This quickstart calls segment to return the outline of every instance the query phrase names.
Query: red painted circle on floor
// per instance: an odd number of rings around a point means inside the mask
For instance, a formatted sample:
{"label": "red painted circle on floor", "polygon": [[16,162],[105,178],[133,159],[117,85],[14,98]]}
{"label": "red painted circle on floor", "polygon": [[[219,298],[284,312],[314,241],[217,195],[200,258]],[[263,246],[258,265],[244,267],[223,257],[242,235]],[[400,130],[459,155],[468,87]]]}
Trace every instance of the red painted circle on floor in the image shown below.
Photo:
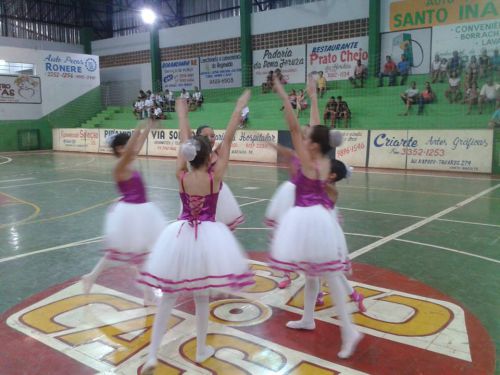
{"label": "red painted circle on floor", "polygon": [[[340,360],[335,356],[340,346],[340,332],[338,326],[317,319],[317,330],[308,332],[285,329],[286,321],[298,318],[297,314],[272,306],[272,317],[259,325],[235,328],[244,332],[306,354],[350,368],[372,374],[493,374],[495,367],[495,353],[493,343],[488,333],[477,318],[462,307],[468,336],[468,341],[472,362],[446,355],[367,334],[359,346],[354,356],[347,360]],[[47,368],[52,375],[64,374],[95,374],[95,370],[36,340],[8,326],[6,321],[9,316],[71,285],[76,280],[70,280],[31,297],[1,315],[0,334],[1,341],[4,345],[0,353],[0,373],[13,374],[47,374]],[[440,292],[427,285],[391,271],[364,264],[354,264],[354,275],[351,280],[381,288],[396,290],[401,292],[461,305]],[[99,278],[98,283],[103,286],[140,297],[140,293],[131,282],[132,275],[120,269],[111,269]],[[178,309],[190,314],[194,313],[194,304],[189,300]],[[251,253],[252,260],[265,261],[266,253]],[[229,313],[237,314],[242,309],[234,308]]]}

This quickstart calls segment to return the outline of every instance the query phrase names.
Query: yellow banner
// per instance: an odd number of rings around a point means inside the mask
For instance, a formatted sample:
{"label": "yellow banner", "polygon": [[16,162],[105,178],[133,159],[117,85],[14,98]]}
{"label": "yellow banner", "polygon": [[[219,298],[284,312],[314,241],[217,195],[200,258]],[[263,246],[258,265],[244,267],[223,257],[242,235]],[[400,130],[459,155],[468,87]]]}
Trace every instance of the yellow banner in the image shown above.
{"label": "yellow banner", "polygon": [[390,8],[390,31],[405,30],[459,23],[473,22],[499,18],[500,8],[500,0],[404,0],[391,3]]}

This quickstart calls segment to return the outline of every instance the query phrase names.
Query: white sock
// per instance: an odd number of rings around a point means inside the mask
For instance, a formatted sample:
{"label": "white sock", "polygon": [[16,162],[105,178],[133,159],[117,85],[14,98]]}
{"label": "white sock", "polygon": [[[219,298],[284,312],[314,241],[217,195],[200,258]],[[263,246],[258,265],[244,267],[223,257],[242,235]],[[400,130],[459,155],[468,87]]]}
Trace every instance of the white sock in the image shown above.
{"label": "white sock", "polygon": [[161,301],[158,306],[158,308],[153,325],[152,332],[152,338],[151,343],[149,349],[148,357],[146,365],[151,365],[157,362],[157,352],[167,328],[167,323],[174,305],[176,301],[177,297],[175,294],[171,294],[165,293],[162,297]]}
{"label": "white sock", "polygon": [[354,292],[354,290],[353,288],[348,281],[345,275],[343,274],[341,275],[340,276],[341,280],[344,287],[347,292],[347,293],[350,297]]}
{"label": "white sock", "polygon": [[96,265],[93,270],[82,278],[84,293],[89,293],[98,276],[107,268],[109,268],[113,262],[105,257],[104,257],[100,259],[100,260]]}
{"label": "white sock", "polygon": [[341,323],[342,347],[341,351],[337,354],[342,358],[348,358],[354,351],[358,342],[362,336],[356,329],[351,320],[351,316],[347,313],[347,293],[344,282],[342,280],[342,275],[329,274],[324,276],[328,282],[331,294],[334,300],[337,313]]}
{"label": "white sock", "polygon": [[302,319],[298,321],[291,321],[287,323],[287,327],[294,329],[307,329],[311,330],[315,328],[314,315],[316,300],[319,290],[320,286],[319,277],[314,277],[306,276],[306,279],[304,289],[304,306]]}
{"label": "white sock", "polygon": [[196,319],[197,341],[196,362],[200,363],[204,361],[210,357],[214,355],[214,349],[211,347],[206,345],[206,338],[208,329],[209,315],[209,294],[207,290],[204,291],[194,292],[194,299],[196,310]]}

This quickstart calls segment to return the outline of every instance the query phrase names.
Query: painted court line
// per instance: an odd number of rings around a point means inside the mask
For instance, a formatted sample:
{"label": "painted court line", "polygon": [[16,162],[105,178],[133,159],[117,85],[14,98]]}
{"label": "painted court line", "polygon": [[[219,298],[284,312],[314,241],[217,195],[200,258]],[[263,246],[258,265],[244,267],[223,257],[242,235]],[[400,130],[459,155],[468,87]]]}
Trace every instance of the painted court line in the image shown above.
{"label": "painted court line", "polygon": [[12,162],[12,158],[7,157],[5,156],[1,156],[0,154],[0,158],[6,159],[5,161],[1,162],[0,161],[0,165],[5,164]]}
{"label": "painted court line", "polygon": [[98,236],[100,237],[95,237],[87,239],[69,243],[62,245],[52,247],[27,253],[17,255],[0,259],[0,263],[7,262],[13,260],[22,258],[33,255],[50,252],[52,251],[85,245],[102,241],[103,236]]}
{"label": "painted court line", "polygon": [[457,209],[462,207],[488,193],[500,187],[500,184],[498,184],[470,197],[469,198],[435,214],[427,218],[405,228],[370,244],[350,254],[351,260],[370,251],[386,243],[396,239],[401,236],[425,225]]}
{"label": "painted court line", "polygon": [[406,243],[410,243],[422,246],[431,247],[451,252],[469,256],[474,257],[496,263],[500,264],[500,260],[495,259],[483,256],[476,254],[463,251],[450,248],[437,245],[433,245],[425,243],[414,241],[402,239],[397,238],[396,241],[404,242]]}
{"label": "painted court line", "polygon": [[50,184],[66,182],[75,181],[80,180],[75,178],[74,178],[72,179],[68,179],[49,181],[39,182],[35,183],[23,184],[16,185],[4,186],[0,187],[0,189],[5,189],[17,187],[21,187],[39,185]]}
{"label": "painted court line", "polygon": [[0,183],[9,182],[23,181],[30,180],[34,180],[37,178],[31,177],[27,178],[16,179],[6,180],[0,180]]}

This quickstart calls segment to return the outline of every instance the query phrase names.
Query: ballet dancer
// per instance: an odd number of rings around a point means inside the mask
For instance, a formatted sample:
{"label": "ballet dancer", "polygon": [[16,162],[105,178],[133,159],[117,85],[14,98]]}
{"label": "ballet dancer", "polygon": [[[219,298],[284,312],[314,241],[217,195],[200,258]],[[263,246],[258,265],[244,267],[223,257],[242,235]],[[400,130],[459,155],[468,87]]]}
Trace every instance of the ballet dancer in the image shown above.
{"label": "ballet dancer", "polygon": [[[177,161],[176,176],[179,182],[180,195],[183,206],[182,214],[177,221],[167,226],[159,237],[141,274],[139,282],[152,287],[161,289],[163,293],[153,325],[152,339],[146,363],[141,374],[153,374],[157,363],[157,352],[166,329],[166,325],[179,292],[184,291],[193,292],[196,309],[196,327],[197,333],[196,362],[203,362],[214,354],[214,349],[206,344],[209,310],[208,306],[210,289],[241,288],[254,283],[252,274],[249,270],[248,262],[236,238],[224,223],[216,221],[216,210],[220,184],[227,168],[232,140],[238,126],[241,109],[246,106],[251,93],[247,89],[238,100],[226,130],[226,135],[219,150],[217,163],[211,169],[211,146],[206,136],[191,136],[189,125],[187,103],[179,99],[176,104],[179,120],[181,145]],[[190,171],[186,166],[188,161],[190,165]]]}

